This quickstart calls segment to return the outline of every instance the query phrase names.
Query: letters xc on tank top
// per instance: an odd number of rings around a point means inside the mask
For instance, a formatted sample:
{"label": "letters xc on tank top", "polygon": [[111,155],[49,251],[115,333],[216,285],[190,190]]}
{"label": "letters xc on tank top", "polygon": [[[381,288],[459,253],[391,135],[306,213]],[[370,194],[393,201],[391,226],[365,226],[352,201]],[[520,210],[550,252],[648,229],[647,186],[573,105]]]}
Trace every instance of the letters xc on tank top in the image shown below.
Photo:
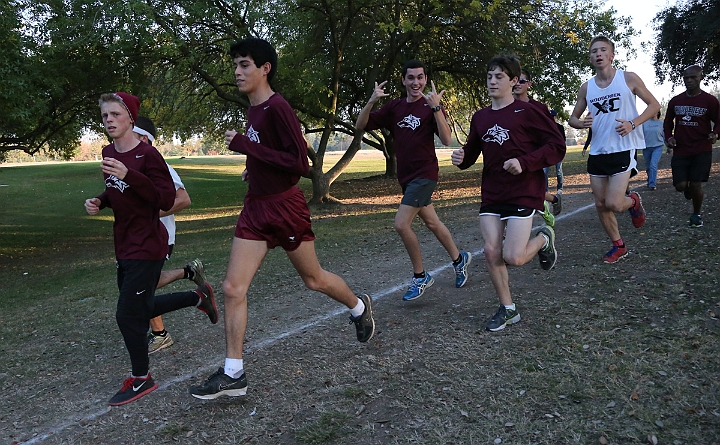
{"label": "letters xc on tank top", "polygon": [[623,138],[614,130],[619,123],[615,119],[630,120],[636,118],[639,114],[636,107],[636,97],[626,84],[624,71],[618,69],[615,73],[613,80],[606,88],[598,88],[594,77],[588,80],[586,98],[588,105],[588,111],[593,115],[592,133],[593,133],[590,150],[590,155],[606,154],[645,148],[644,136],[640,125]]}

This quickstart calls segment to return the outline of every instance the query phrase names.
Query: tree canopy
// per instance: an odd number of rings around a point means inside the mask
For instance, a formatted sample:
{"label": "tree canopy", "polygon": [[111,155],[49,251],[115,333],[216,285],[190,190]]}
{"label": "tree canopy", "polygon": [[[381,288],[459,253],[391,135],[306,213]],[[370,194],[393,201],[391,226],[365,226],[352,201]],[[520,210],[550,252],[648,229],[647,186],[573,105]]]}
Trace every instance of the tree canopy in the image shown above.
{"label": "tree canopy", "polygon": [[[309,149],[315,201],[330,200],[329,187],[364,142],[384,152],[388,161],[387,174],[394,174],[394,150],[388,134],[357,131],[354,120],[368,98],[374,81],[388,80],[389,93],[402,94],[399,69],[408,58],[423,59],[438,87],[447,90],[444,101],[461,139],[472,112],[488,103],[485,90],[485,62],[496,53],[509,52],[519,56],[524,67],[534,74],[534,96],[559,110],[573,100],[581,81],[592,73],[587,58],[587,44],[597,33],[609,36],[621,47],[628,47],[628,38],[634,34],[628,19],[617,17],[612,10],[602,12],[598,0],[428,0],[424,1],[350,0],[338,3],[325,0],[276,1],[191,0],[15,0],[3,5],[0,46],[7,55],[0,64],[0,73],[7,81],[0,86],[0,96],[8,106],[0,109],[0,151],[18,148],[30,153],[44,149],[70,156],[80,134],[87,129],[101,130],[96,98],[103,92],[125,90],[142,98],[141,113],[153,118],[164,134],[184,138],[200,134],[221,141],[224,129],[242,130],[247,102],[237,91],[228,52],[229,43],[250,35],[266,38],[279,49],[279,71],[272,84],[296,110],[306,133],[318,135],[316,149]],[[322,168],[327,142],[340,132],[352,141],[343,159],[330,169]]]}
{"label": "tree canopy", "polygon": [[654,20],[655,25],[654,29],[658,32],[658,40],[655,47],[654,62],[657,77],[662,81],[668,78],[675,82],[681,82],[683,68],[696,63],[703,66],[705,74],[711,79],[720,79],[720,0],[679,0],[675,5],[667,7],[657,14]]}

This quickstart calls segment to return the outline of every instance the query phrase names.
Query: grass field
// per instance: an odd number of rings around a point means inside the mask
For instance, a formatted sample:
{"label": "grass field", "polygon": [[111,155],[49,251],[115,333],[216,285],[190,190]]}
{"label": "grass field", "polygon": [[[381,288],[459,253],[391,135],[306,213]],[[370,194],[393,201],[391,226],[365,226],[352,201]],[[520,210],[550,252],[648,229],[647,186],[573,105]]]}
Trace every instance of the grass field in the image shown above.
{"label": "grass field", "polygon": [[[646,227],[635,231],[626,216],[617,216],[632,255],[616,266],[598,262],[608,245],[592,206],[582,157],[576,148],[566,158],[565,209],[557,224],[559,261],[555,270],[543,272],[536,262],[510,271],[511,288],[524,321],[497,334],[481,329],[498,304],[485,270],[477,221],[479,168],[460,171],[450,165],[448,152],[441,152],[441,181],[433,201],[461,247],[474,253],[469,285],[455,290],[446,254],[426,229],[417,224],[427,268],[438,280],[424,297],[410,304],[399,301],[409,278],[409,260],[391,224],[401,193],[395,180],[381,177],[383,160],[359,157],[334,185],[331,192],[345,204],[312,208],[317,250],[323,266],[344,276],[351,288],[374,295],[378,332],[368,345],[357,344],[345,313],[327,298],[304,289],[281,250],[271,252],[252,285],[246,361],[250,386],[247,398],[200,402],[186,392],[221,364],[224,353],[222,322],[212,327],[199,311],[180,311],[165,318],[177,345],[151,357],[151,369],[161,389],[128,406],[108,410],[107,402],[129,370],[129,361],[114,319],[116,293],[111,212],[89,217],[82,201],[103,191],[99,162],[0,167],[0,388],[0,440],[4,443],[79,443],[424,444],[674,444],[720,444],[720,410],[718,336],[720,241],[719,163],[707,185],[703,229],[686,229],[688,203],[671,188],[666,158],[662,159],[659,191],[642,193],[644,173],[634,180],[649,211]],[[218,288],[225,272],[233,231],[247,186],[238,179],[243,167],[242,157],[169,159],[183,179],[194,204],[178,217],[178,244],[168,267],[180,267],[195,256],[204,260],[211,283]],[[171,284],[171,290],[189,288],[189,282]],[[310,182],[300,184],[309,199]]]}

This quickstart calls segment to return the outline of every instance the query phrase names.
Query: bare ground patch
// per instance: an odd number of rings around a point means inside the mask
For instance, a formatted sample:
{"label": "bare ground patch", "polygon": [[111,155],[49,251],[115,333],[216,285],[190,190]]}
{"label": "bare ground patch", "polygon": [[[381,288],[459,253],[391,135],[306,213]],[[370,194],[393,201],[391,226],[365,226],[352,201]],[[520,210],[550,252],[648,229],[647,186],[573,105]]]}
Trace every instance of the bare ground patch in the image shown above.
{"label": "bare ground patch", "polygon": [[[323,265],[344,276],[353,289],[378,296],[375,306],[377,334],[369,344],[358,344],[344,314],[319,321],[282,339],[282,334],[338,307],[323,296],[305,290],[280,252],[274,252],[251,291],[246,367],[250,386],[247,397],[206,402],[193,399],[186,390],[221,365],[225,343],[221,326],[210,326],[197,314],[185,311],[168,317],[177,345],[151,357],[153,374],[163,387],[135,403],[108,410],[106,401],[118,388],[129,364],[112,316],[113,300],[96,302],[92,314],[76,315],[83,308],[76,297],[54,307],[34,308],[21,325],[3,316],[4,366],[0,379],[5,394],[0,402],[0,426],[5,444],[29,441],[56,444],[163,444],[167,443],[330,444],[649,444],[654,436],[660,444],[720,444],[720,408],[717,378],[720,367],[717,345],[720,321],[712,316],[719,311],[720,192],[717,162],[707,188],[703,229],[687,229],[689,203],[670,186],[669,171],[663,168],[657,192],[643,192],[644,174],[632,183],[639,188],[649,216],[645,228],[633,229],[627,215],[618,215],[621,232],[632,253],[618,265],[604,265],[598,260],[609,247],[593,209],[572,213],[592,203],[586,175],[571,172],[566,188],[564,216],[556,224],[559,259],[556,269],[544,272],[536,262],[510,270],[511,289],[524,320],[498,333],[486,333],[482,326],[498,305],[481,255],[474,256],[469,283],[462,289],[454,289],[451,269],[438,270],[435,285],[420,299],[410,303],[400,301],[402,290],[383,295],[409,279],[410,263],[392,226],[397,186],[378,179],[387,199],[347,206],[360,214],[368,204],[388,209],[377,217],[377,225],[346,242],[337,243],[325,218],[339,215],[339,209],[317,212],[318,249]],[[469,183],[440,189],[439,213],[462,248],[477,253],[482,247],[472,193],[462,192]],[[428,231],[418,226],[428,271],[447,266],[446,254]],[[40,331],[46,317],[58,317],[50,333]],[[225,265],[215,263],[211,277],[218,283]],[[81,324],[96,322],[92,335]],[[346,216],[349,231],[356,220]]]}

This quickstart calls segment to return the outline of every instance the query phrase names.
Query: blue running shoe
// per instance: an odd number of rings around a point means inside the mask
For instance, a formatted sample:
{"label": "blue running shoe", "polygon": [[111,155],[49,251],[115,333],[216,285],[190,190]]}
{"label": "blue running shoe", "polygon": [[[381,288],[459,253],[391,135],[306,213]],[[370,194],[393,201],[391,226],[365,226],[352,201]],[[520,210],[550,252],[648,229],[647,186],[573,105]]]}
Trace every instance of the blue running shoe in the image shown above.
{"label": "blue running shoe", "polygon": [[427,272],[425,272],[425,277],[420,279],[413,277],[410,285],[407,291],[403,297],[403,301],[410,301],[418,298],[423,295],[426,289],[434,284],[434,280],[432,276]]}
{"label": "blue running shoe", "polygon": [[456,275],[456,288],[460,288],[464,286],[468,279],[468,274],[467,270],[472,258],[471,253],[467,252],[460,252],[461,262],[457,265],[453,265]]}

